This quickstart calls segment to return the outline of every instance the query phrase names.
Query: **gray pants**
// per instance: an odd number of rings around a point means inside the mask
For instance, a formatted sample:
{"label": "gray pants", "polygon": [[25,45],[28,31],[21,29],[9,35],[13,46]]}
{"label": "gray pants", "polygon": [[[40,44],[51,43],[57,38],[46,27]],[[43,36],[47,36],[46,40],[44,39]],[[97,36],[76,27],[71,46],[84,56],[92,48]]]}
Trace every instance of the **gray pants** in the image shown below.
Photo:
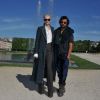
{"label": "gray pants", "polygon": [[47,43],[46,50],[45,62],[46,68],[45,67],[46,70],[47,80],[48,92],[53,92],[53,68],[52,70],[53,67],[52,66],[53,62],[52,64],[53,60],[52,62],[53,58],[53,52],[52,47],[50,42],[48,45]]}

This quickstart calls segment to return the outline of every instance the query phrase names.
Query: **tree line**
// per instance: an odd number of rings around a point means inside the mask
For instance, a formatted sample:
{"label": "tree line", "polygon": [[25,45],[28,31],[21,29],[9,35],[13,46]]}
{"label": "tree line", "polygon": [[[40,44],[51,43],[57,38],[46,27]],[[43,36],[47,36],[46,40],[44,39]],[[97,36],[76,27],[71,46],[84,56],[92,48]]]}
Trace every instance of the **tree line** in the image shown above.
{"label": "tree line", "polygon": [[[89,52],[96,53],[100,52],[100,41],[96,41],[84,40],[76,40],[78,41],[74,41],[74,47],[73,52]],[[29,38],[13,38],[12,45],[12,51],[25,51],[32,50],[34,47],[35,39]]]}
{"label": "tree line", "polygon": [[30,38],[13,38],[12,43],[12,51],[27,51],[33,49],[34,45],[34,39]]}
{"label": "tree line", "polygon": [[73,52],[86,52],[95,53],[99,53],[100,51],[100,41],[96,41],[84,40],[79,40],[74,42],[74,47]]}

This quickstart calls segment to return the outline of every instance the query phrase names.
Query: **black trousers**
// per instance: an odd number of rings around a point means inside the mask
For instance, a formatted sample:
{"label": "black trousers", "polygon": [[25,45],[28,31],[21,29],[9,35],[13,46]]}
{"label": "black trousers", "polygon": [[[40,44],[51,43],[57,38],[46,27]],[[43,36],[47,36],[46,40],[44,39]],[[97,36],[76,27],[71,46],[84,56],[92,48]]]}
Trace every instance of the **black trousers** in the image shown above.
{"label": "black trousers", "polygon": [[45,66],[46,72],[45,70],[47,77],[47,82],[48,92],[51,92],[52,94],[53,90],[53,68],[52,70],[53,66],[52,68],[53,64],[52,66],[53,62],[53,52],[52,47],[50,42],[48,45],[47,43],[46,49],[45,62]]}
{"label": "black trousers", "polygon": [[57,71],[59,79],[59,85],[62,84],[60,85],[65,85],[67,83],[65,82],[68,74],[68,71],[69,61],[66,56],[66,59],[64,59],[58,58],[57,67]]}

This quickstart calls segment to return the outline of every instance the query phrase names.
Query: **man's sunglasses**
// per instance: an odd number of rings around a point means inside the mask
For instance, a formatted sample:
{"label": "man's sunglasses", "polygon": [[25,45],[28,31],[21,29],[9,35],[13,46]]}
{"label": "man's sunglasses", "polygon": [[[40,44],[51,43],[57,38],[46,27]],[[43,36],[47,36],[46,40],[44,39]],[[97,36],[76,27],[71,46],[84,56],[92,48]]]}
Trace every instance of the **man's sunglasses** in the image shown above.
{"label": "man's sunglasses", "polygon": [[50,21],[50,19],[44,19],[44,21]]}
{"label": "man's sunglasses", "polygon": [[68,23],[66,22],[61,21],[60,23],[63,24],[61,23],[66,24]]}

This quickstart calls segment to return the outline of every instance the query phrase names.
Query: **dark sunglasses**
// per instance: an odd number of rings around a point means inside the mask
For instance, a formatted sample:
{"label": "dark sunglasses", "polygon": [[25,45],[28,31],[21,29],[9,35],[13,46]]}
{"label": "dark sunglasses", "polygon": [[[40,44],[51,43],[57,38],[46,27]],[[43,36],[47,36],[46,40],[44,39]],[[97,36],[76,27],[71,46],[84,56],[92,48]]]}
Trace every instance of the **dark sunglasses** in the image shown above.
{"label": "dark sunglasses", "polygon": [[50,21],[50,19],[44,19],[44,21]]}
{"label": "dark sunglasses", "polygon": [[67,22],[62,22],[64,21],[60,22],[60,23],[67,24]]}

